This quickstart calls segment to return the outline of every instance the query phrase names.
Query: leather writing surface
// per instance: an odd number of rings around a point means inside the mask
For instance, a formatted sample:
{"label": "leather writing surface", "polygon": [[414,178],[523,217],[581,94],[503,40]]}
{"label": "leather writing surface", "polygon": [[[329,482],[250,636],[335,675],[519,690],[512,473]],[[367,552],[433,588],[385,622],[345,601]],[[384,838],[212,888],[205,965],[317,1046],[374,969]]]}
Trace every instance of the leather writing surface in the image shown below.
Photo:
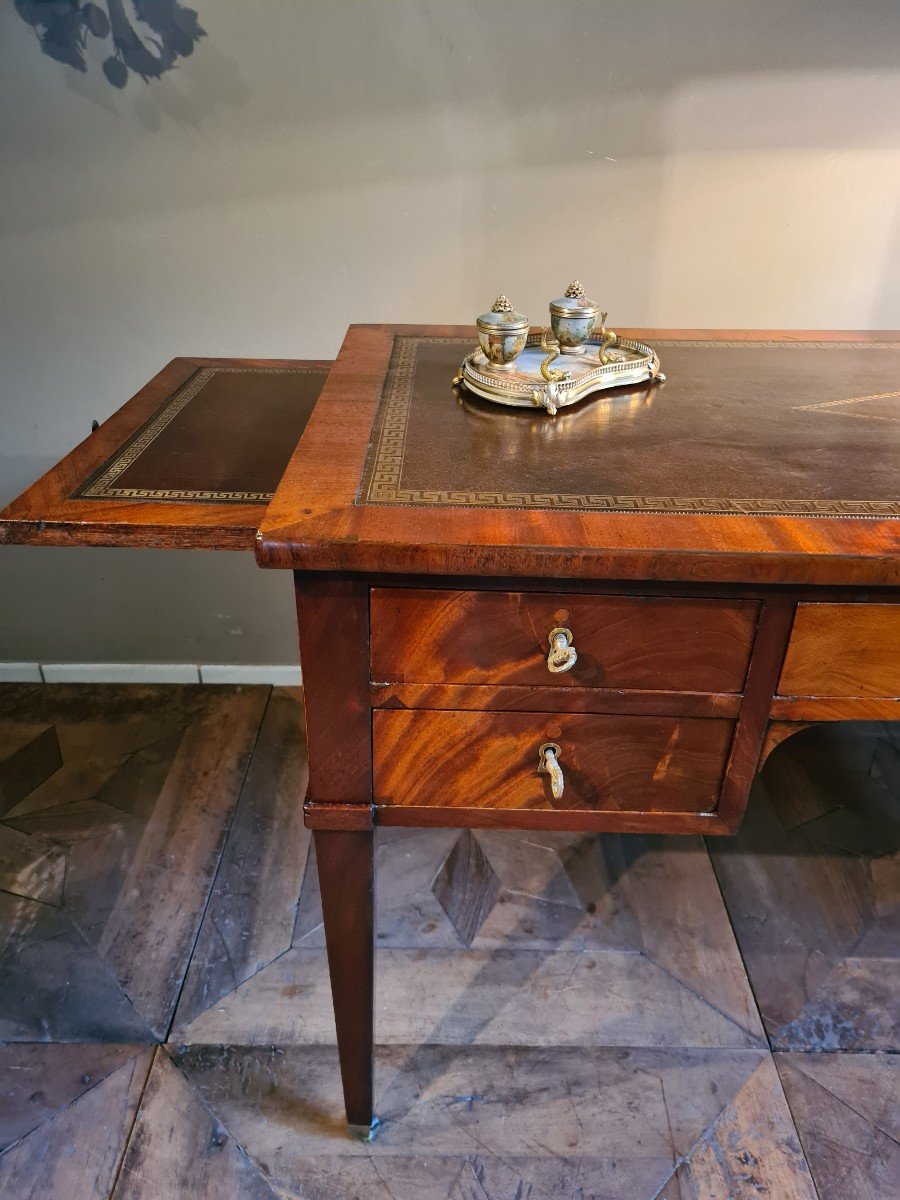
{"label": "leather writing surface", "polygon": [[397,336],[356,503],[630,512],[773,514],[873,517],[900,515],[898,455],[900,448],[900,342],[655,341],[668,381],[595,393],[552,418],[542,411],[502,407],[450,386],[464,354],[473,348],[474,339]]}
{"label": "leather writing surface", "polygon": [[272,496],[308,420],[328,373],[321,367],[273,368],[233,366],[206,366],[200,368],[162,404],[158,412],[83,483],[73,496],[84,499],[128,499],[225,503],[267,503]]}

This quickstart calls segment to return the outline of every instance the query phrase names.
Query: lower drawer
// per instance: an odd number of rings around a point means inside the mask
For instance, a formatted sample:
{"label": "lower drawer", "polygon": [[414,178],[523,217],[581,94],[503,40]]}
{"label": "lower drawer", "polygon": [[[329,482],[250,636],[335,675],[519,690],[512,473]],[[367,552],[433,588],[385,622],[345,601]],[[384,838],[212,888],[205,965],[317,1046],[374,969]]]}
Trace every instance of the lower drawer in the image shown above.
{"label": "lower drawer", "polygon": [[[619,715],[375,710],[373,716],[374,795],[376,804],[436,807],[635,812],[708,812],[715,809],[734,729],[732,720]],[[541,748],[549,743],[556,745],[564,790],[558,798],[553,795],[551,773],[542,769]]]}

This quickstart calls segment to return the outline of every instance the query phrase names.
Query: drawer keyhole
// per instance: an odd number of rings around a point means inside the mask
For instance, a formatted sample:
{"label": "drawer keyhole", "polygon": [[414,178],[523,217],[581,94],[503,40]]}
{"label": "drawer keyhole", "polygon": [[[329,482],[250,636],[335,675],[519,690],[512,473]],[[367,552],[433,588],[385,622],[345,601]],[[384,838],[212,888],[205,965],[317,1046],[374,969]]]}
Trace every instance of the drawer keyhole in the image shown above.
{"label": "drawer keyhole", "polygon": [[568,628],[558,627],[551,631],[548,638],[550,649],[547,660],[548,669],[552,673],[560,673],[570,670],[577,660],[577,654],[573,644],[573,634]]}
{"label": "drawer keyhole", "polygon": [[555,743],[545,743],[539,749],[539,771],[550,774],[551,793],[556,800],[562,797],[564,790],[564,778],[562,769],[559,763],[561,752],[559,745]]}

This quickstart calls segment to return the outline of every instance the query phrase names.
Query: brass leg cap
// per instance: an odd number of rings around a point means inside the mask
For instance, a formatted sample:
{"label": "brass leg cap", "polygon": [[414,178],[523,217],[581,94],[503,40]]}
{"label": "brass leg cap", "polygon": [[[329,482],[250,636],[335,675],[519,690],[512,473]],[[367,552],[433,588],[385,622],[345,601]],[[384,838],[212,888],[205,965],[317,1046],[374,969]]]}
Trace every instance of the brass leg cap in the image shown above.
{"label": "brass leg cap", "polygon": [[375,1115],[369,1125],[364,1125],[348,1123],[348,1131],[352,1137],[361,1141],[368,1142],[374,1140],[381,1125],[380,1119]]}

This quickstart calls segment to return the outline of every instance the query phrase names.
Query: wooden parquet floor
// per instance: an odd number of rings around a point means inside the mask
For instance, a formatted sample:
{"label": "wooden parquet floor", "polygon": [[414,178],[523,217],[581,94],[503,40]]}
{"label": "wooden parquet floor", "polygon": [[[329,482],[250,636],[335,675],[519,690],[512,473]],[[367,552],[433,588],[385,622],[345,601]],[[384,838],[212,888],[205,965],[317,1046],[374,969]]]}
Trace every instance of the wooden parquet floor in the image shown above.
{"label": "wooden parquet floor", "polygon": [[900,738],[888,725],[840,726],[803,732],[773,753],[739,836],[728,841],[439,830],[384,830],[379,841],[377,1088],[384,1129],[371,1146],[344,1135],[315,864],[299,813],[306,775],[299,694],[266,688],[6,686],[0,692],[0,1200],[718,1200],[880,1200],[899,1195],[897,1062]]}

